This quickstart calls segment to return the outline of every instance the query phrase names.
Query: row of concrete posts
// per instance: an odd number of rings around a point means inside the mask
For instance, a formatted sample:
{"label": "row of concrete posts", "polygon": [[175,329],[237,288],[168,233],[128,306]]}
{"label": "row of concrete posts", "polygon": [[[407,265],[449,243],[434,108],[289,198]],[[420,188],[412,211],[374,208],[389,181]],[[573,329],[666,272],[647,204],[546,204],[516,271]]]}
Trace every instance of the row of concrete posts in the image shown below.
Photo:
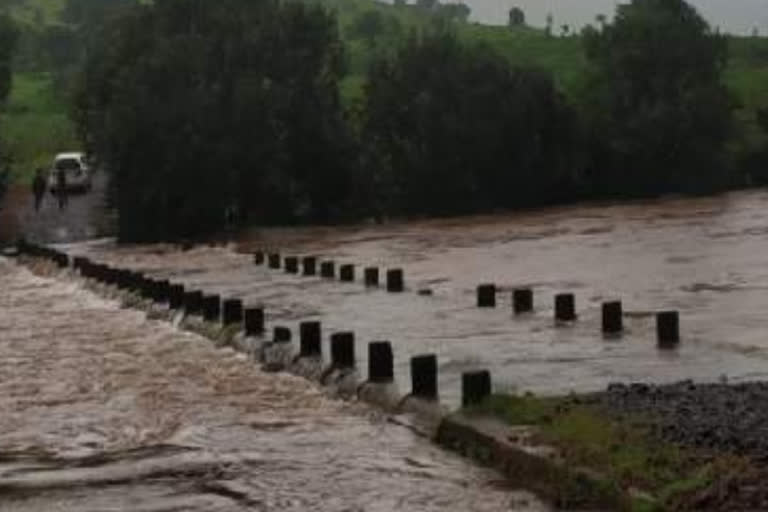
{"label": "row of concrete posts", "polygon": [[[191,316],[201,316],[206,322],[219,323],[224,327],[241,326],[246,336],[263,337],[266,332],[265,313],[263,307],[245,308],[241,299],[222,299],[219,295],[207,294],[199,290],[187,290],[183,285],[163,279],[156,279],[134,270],[117,268],[82,257],[75,257],[72,261],[72,266],[81,276],[118,289],[134,293],[150,301]],[[432,353],[414,357],[410,359],[411,391],[409,396],[431,402],[439,401],[438,376],[438,357]],[[387,385],[394,382],[394,353],[390,341],[375,341],[368,344],[368,382]],[[356,345],[354,332],[335,332],[329,336],[331,370],[350,370],[356,367]],[[465,407],[482,403],[492,392],[491,373],[486,370],[463,373],[462,378],[462,402]],[[323,359],[323,342],[322,324],[316,320],[299,324],[299,358]],[[70,257],[59,251],[30,244],[19,244],[20,253],[53,261],[61,268],[69,267]],[[293,338],[291,329],[283,326],[274,326],[272,332],[272,342],[278,344],[291,343]],[[393,274],[395,284],[402,283],[402,271],[396,270]]]}
{"label": "row of concrete posts", "polygon": [[[303,257],[291,256],[282,257],[278,252],[267,253],[263,251],[257,251],[254,255],[254,264],[259,265],[267,265],[269,269],[277,270],[284,269],[285,273],[310,277],[319,276],[325,279],[338,279],[342,282],[354,282],[356,278],[356,266],[352,264],[337,265],[335,261],[329,260],[321,261],[315,256],[307,256]],[[385,283],[387,292],[398,293],[405,291],[404,275],[403,269],[388,269],[385,275],[386,279]],[[379,287],[381,273],[379,267],[364,267],[363,272],[363,281],[366,287]]]}
{"label": "row of concrete posts", "polygon": [[[665,311],[656,313],[656,329],[658,346],[665,349],[677,347],[680,342],[679,315],[678,311]],[[623,306],[621,301],[610,301],[602,304],[602,331],[604,335],[615,336],[624,332],[623,317]],[[575,295],[571,293],[564,293],[555,295],[554,304],[554,314],[556,322],[573,322],[577,320]],[[529,288],[513,289],[512,296],[512,307],[515,314],[525,314],[533,311],[533,290]],[[498,289],[495,284],[483,284],[478,286],[476,292],[477,304],[478,308],[496,308]]]}

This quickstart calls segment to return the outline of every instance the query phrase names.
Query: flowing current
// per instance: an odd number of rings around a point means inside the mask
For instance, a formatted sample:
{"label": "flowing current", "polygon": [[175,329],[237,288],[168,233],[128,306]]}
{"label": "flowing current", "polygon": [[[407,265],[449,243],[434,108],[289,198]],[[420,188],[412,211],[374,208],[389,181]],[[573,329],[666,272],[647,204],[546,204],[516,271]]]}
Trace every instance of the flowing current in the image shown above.
{"label": "flowing current", "polygon": [[[506,215],[362,227],[262,230],[246,233],[228,247],[204,247],[185,252],[173,247],[115,248],[109,241],[67,247],[70,251],[136,269],[227,297],[242,298],[247,305],[264,305],[270,326],[284,325],[296,332],[299,321],[321,320],[326,333],[343,330],[356,332],[359,367],[366,368],[367,342],[388,339],[394,346],[397,379],[402,392],[410,391],[409,359],[416,354],[435,353],[439,357],[441,399],[451,407],[460,403],[461,372],[484,368],[492,371],[495,389],[556,393],[598,390],[617,380],[667,382],[690,378],[700,381],[765,379],[768,375],[768,343],[764,335],[768,295],[767,237],[768,233],[768,192],[759,191],[699,199],[674,199],[618,205],[577,206]],[[261,247],[279,251],[284,255],[312,255],[358,266],[355,284],[296,276],[254,265],[249,252]],[[363,266],[404,267],[407,292],[392,295],[381,289],[367,290],[360,281]],[[659,351],[656,346],[655,311],[680,310],[682,343],[678,351]],[[601,303],[616,298],[624,302],[626,332],[621,338],[604,339],[600,332]],[[558,327],[553,320],[554,294],[575,292],[579,321]],[[530,285],[535,291],[535,314],[514,317],[511,309],[511,288]],[[501,287],[498,308],[479,310],[475,303],[476,286],[489,281]]]}
{"label": "flowing current", "polygon": [[[403,394],[410,390],[409,357],[426,353],[438,354],[441,402],[451,408],[459,404],[461,372],[482,368],[492,370],[495,389],[555,393],[596,390],[616,381],[763,380],[768,376],[768,343],[764,338],[768,291],[768,191],[752,191],[707,198],[577,206],[493,216],[353,227],[256,230],[240,234],[226,245],[185,250],[172,246],[118,247],[109,239],[61,245],[66,251],[177,281],[188,287],[266,307],[268,326],[286,325],[297,335],[299,321],[322,320],[326,340],[333,331],[355,331],[359,369],[365,378],[368,341],[390,340],[394,347],[397,381]],[[528,496],[508,491],[499,479],[431,446],[428,442],[363,405],[335,401],[307,382],[281,374],[264,374],[243,356],[213,347],[211,343],[89,294],[69,278],[45,279],[3,261],[0,302],[0,423],[0,491],[0,510],[50,510],[53,502],[68,510],[233,510],[539,510],[542,506]],[[355,283],[296,276],[254,264],[250,252],[264,248],[288,255],[311,255],[357,265]],[[682,346],[676,351],[660,351],[655,344],[654,312],[669,309],[681,311]],[[363,287],[360,277],[364,266],[405,269],[407,291],[398,295]],[[606,340],[600,333],[600,303],[617,298],[624,302],[626,333]],[[571,325],[555,325],[552,298],[559,292],[575,292],[579,319]],[[510,289],[528,285],[535,290],[535,313],[516,317],[511,310]],[[488,281],[501,287],[498,308],[479,310],[475,304],[475,288]],[[51,216],[37,232],[67,236],[67,219]]]}
{"label": "flowing current", "polygon": [[310,511],[454,511],[545,510],[531,496],[508,489],[499,476],[445,452],[364,405],[333,400],[307,381],[286,374],[264,374],[248,359],[232,351],[216,349],[210,341],[175,329],[167,322],[150,320],[141,312],[120,308],[118,303],[99,298],[68,277],[46,278],[0,258],[0,510],[5,511]]}

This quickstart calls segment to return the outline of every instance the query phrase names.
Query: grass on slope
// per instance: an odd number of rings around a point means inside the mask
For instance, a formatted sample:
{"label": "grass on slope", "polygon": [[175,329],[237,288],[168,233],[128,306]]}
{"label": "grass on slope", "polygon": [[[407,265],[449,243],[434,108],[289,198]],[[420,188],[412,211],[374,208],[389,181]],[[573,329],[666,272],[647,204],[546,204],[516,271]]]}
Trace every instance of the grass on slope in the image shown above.
{"label": "grass on slope", "polygon": [[578,404],[569,398],[544,398],[529,396],[496,395],[490,398],[482,405],[468,410],[468,414],[482,414],[494,416],[513,426],[528,425],[538,427],[538,442],[557,447],[568,468],[587,468],[602,476],[611,488],[640,490],[651,493],[655,500],[635,498],[631,508],[633,512],[669,510],[686,495],[711,485],[716,474],[722,476],[725,470],[736,468],[732,464],[745,465],[746,461],[726,455],[712,457],[703,457],[689,449],[663,442],[656,438],[644,418],[625,416],[620,419],[591,406]]}
{"label": "grass on slope", "polygon": [[11,151],[14,161],[12,170],[14,181],[28,182],[37,166],[47,168],[56,152],[77,150],[79,146],[75,133],[74,127],[67,114],[66,103],[54,93],[50,75],[46,73],[25,73],[15,75],[12,91],[6,106],[0,114],[0,137]]}
{"label": "grass on slope", "polygon": [[42,25],[54,23],[58,20],[60,13],[64,6],[65,0],[24,0],[9,6],[10,14],[17,20],[32,25]]}
{"label": "grass on slope", "polygon": [[[35,166],[46,164],[56,151],[77,148],[73,126],[67,118],[64,95],[54,95],[49,74],[16,74],[13,91],[5,112],[0,112],[0,135],[7,139],[15,153],[14,171],[17,178],[26,179]],[[411,31],[425,28],[435,19],[432,15],[412,6],[397,7],[374,0],[314,0],[334,10],[338,15],[340,29],[347,48],[349,74],[341,84],[342,96],[348,106],[362,98],[366,72],[374,55],[392,52]],[[490,45],[515,65],[539,67],[551,71],[566,94],[573,96],[578,87],[586,65],[580,37],[547,37],[543,31],[525,27],[512,29],[502,26],[493,26],[470,23],[455,23],[459,37],[467,42]],[[768,139],[754,120],[757,108],[768,107],[768,38],[735,37],[730,39],[731,59],[724,78],[741,106],[736,115],[737,138],[733,148],[738,151],[763,145]],[[397,20],[401,29],[399,34],[387,32],[371,47],[367,41],[353,37],[349,29],[359,14],[375,9],[389,20]],[[64,0],[23,0],[19,5],[11,8],[14,16],[33,25],[55,23],[64,4]]]}

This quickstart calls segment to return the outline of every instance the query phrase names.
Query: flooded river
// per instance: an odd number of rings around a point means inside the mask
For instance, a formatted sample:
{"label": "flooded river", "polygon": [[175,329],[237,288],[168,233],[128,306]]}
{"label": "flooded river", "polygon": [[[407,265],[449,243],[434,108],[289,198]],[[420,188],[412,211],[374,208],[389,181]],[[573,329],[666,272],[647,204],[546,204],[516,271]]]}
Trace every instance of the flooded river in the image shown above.
{"label": "flooded river", "polygon": [[441,450],[365,406],[334,400],[303,379],[281,374],[265,374],[244,357],[228,350],[216,350],[210,341],[177,330],[165,322],[148,320],[142,312],[120,309],[118,304],[95,296],[69,277],[44,278],[0,258],[0,511],[236,511],[532,511],[545,509],[528,495],[510,491],[499,477]]}
{"label": "flooded river", "polygon": [[[768,341],[764,336],[768,303],[768,191],[752,191],[699,199],[672,199],[616,205],[583,205],[493,216],[351,227],[256,230],[240,234],[226,246],[181,249],[173,246],[117,247],[108,239],[62,245],[67,251],[127,267],[266,308],[269,327],[283,325],[297,333],[300,321],[322,320],[325,336],[344,329],[356,332],[359,367],[364,378],[368,341],[392,341],[401,393],[410,389],[409,358],[426,352],[439,355],[441,401],[448,406],[458,405],[461,372],[482,367],[492,370],[495,388],[547,394],[600,389],[614,381],[761,380],[768,378]],[[0,486],[11,498],[0,501],[0,510],[51,510],[46,504],[62,502],[64,510],[399,510],[535,510],[541,506],[527,496],[508,492],[496,477],[440,451],[411,432],[362,405],[335,401],[310,384],[288,375],[266,374],[235,352],[214,349],[209,342],[84,292],[71,278],[43,279],[2,261],[0,320]],[[251,252],[265,247],[287,255],[312,255],[358,265],[355,284],[296,276],[253,264]],[[678,351],[659,351],[655,341],[654,311],[680,310],[683,340]],[[407,291],[401,295],[364,287],[360,281],[363,266],[405,269]],[[605,339],[600,333],[600,304],[609,299],[623,299],[627,332],[621,338]],[[554,324],[552,300],[559,291],[576,293],[579,320],[569,326]],[[536,313],[516,318],[511,311],[510,289],[527,285],[535,290]],[[502,287],[498,308],[481,310],[475,307],[475,286],[491,281]]]}
{"label": "flooded river", "polygon": [[[226,296],[243,298],[248,305],[264,304],[271,324],[289,326],[296,332],[299,321],[321,319],[327,332],[350,329],[356,333],[361,368],[365,368],[366,344],[374,340],[390,340],[394,346],[398,381],[403,392],[409,392],[409,357],[431,352],[439,355],[442,400],[449,405],[458,404],[461,372],[482,367],[492,370],[496,388],[552,393],[601,389],[613,381],[642,380],[665,382],[688,378],[704,381],[758,379],[768,378],[768,341],[764,336],[768,294],[768,192],[752,191],[700,199],[673,199],[617,205],[586,205],[495,216],[359,227],[258,230],[244,234],[229,248],[198,248],[186,253],[170,247],[116,248],[108,242],[68,246],[70,251],[136,268]],[[248,252],[263,247],[277,248],[284,254],[311,254],[359,265],[355,284],[294,276],[254,265]],[[478,310],[475,306],[475,286],[492,281],[508,290],[516,286],[531,286],[535,289],[536,314],[516,318],[512,313],[509,293],[503,291],[498,309]],[[404,267],[409,292],[401,295],[366,289],[360,282],[361,266]],[[654,311],[674,308],[681,312],[683,342],[678,352],[660,351],[656,348]],[[604,340],[600,333],[600,304],[609,299],[623,299],[627,332],[619,339]],[[560,291],[576,293],[579,322],[558,328],[553,321],[553,296]],[[427,296],[416,293],[426,288],[432,292]]]}

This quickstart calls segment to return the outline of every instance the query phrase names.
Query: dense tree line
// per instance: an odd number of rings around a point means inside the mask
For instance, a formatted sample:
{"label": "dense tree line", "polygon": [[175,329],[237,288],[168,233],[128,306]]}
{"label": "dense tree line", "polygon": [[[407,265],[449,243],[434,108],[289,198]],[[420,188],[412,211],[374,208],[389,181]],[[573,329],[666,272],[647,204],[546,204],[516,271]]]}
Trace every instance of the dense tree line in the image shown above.
{"label": "dense tree line", "polygon": [[644,196],[667,192],[698,192],[720,187],[729,180],[726,171],[724,147],[729,137],[734,103],[722,81],[728,57],[726,37],[713,33],[695,9],[682,0],[636,0],[629,4],[618,6],[615,22],[585,32],[584,41],[587,58],[592,67],[583,96],[586,106],[584,110],[594,137],[592,180],[599,193]]}
{"label": "dense tree line", "polygon": [[[16,26],[8,16],[0,16],[0,107],[4,104],[11,89],[12,75],[12,60],[18,33]],[[6,150],[2,140],[0,140],[0,207],[8,184],[10,157]],[[2,109],[0,108],[0,122],[2,122]]]}
{"label": "dense tree line", "polygon": [[[204,234],[219,229],[228,221],[267,223],[321,222],[393,215],[449,215],[538,205],[579,198],[653,195],[670,192],[698,192],[728,185],[734,179],[725,157],[733,105],[721,79],[727,56],[727,45],[684,0],[635,0],[618,8],[616,20],[587,30],[583,36],[589,69],[581,95],[569,104],[547,72],[512,65],[488,48],[460,41],[447,23],[402,37],[398,49],[379,53],[368,73],[363,101],[345,113],[337,93],[346,65],[335,16],[317,4],[271,0],[156,0],[153,4],[130,7],[95,36],[79,79],[75,115],[87,146],[112,171],[113,199],[120,212],[120,237],[131,242]],[[371,41],[392,22],[372,11],[362,13],[348,29]],[[437,10],[439,2],[423,0],[414,9]]]}
{"label": "dense tree line", "polygon": [[327,220],[343,214],[356,156],[339,101],[338,82],[344,71],[344,57],[335,18],[321,7],[275,0],[219,0],[215,2],[196,0],[159,0],[152,6],[139,6],[117,24],[105,27],[102,44],[93,49],[82,75],[75,113],[88,145],[112,171],[115,203],[119,210],[120,236],[125,240],[155,240],[178,235],[191,236],[221,228],[227,216],[266,222],[289,222],[297,220]]}
{"label": "dense tree line", "polygon": [[487,48],[462,45],[450,32],[439,31],[411,38],[394,58],[377,62],[370,71],[367,83],[363,137],[368,172],[376,184],[374,198],[385,213],[424,214],[454,214],[532,205],[554,200],[572,187],[574,163],[574,113],[556,89],[551,76],[536,70],[510,68],[508,62]]}

